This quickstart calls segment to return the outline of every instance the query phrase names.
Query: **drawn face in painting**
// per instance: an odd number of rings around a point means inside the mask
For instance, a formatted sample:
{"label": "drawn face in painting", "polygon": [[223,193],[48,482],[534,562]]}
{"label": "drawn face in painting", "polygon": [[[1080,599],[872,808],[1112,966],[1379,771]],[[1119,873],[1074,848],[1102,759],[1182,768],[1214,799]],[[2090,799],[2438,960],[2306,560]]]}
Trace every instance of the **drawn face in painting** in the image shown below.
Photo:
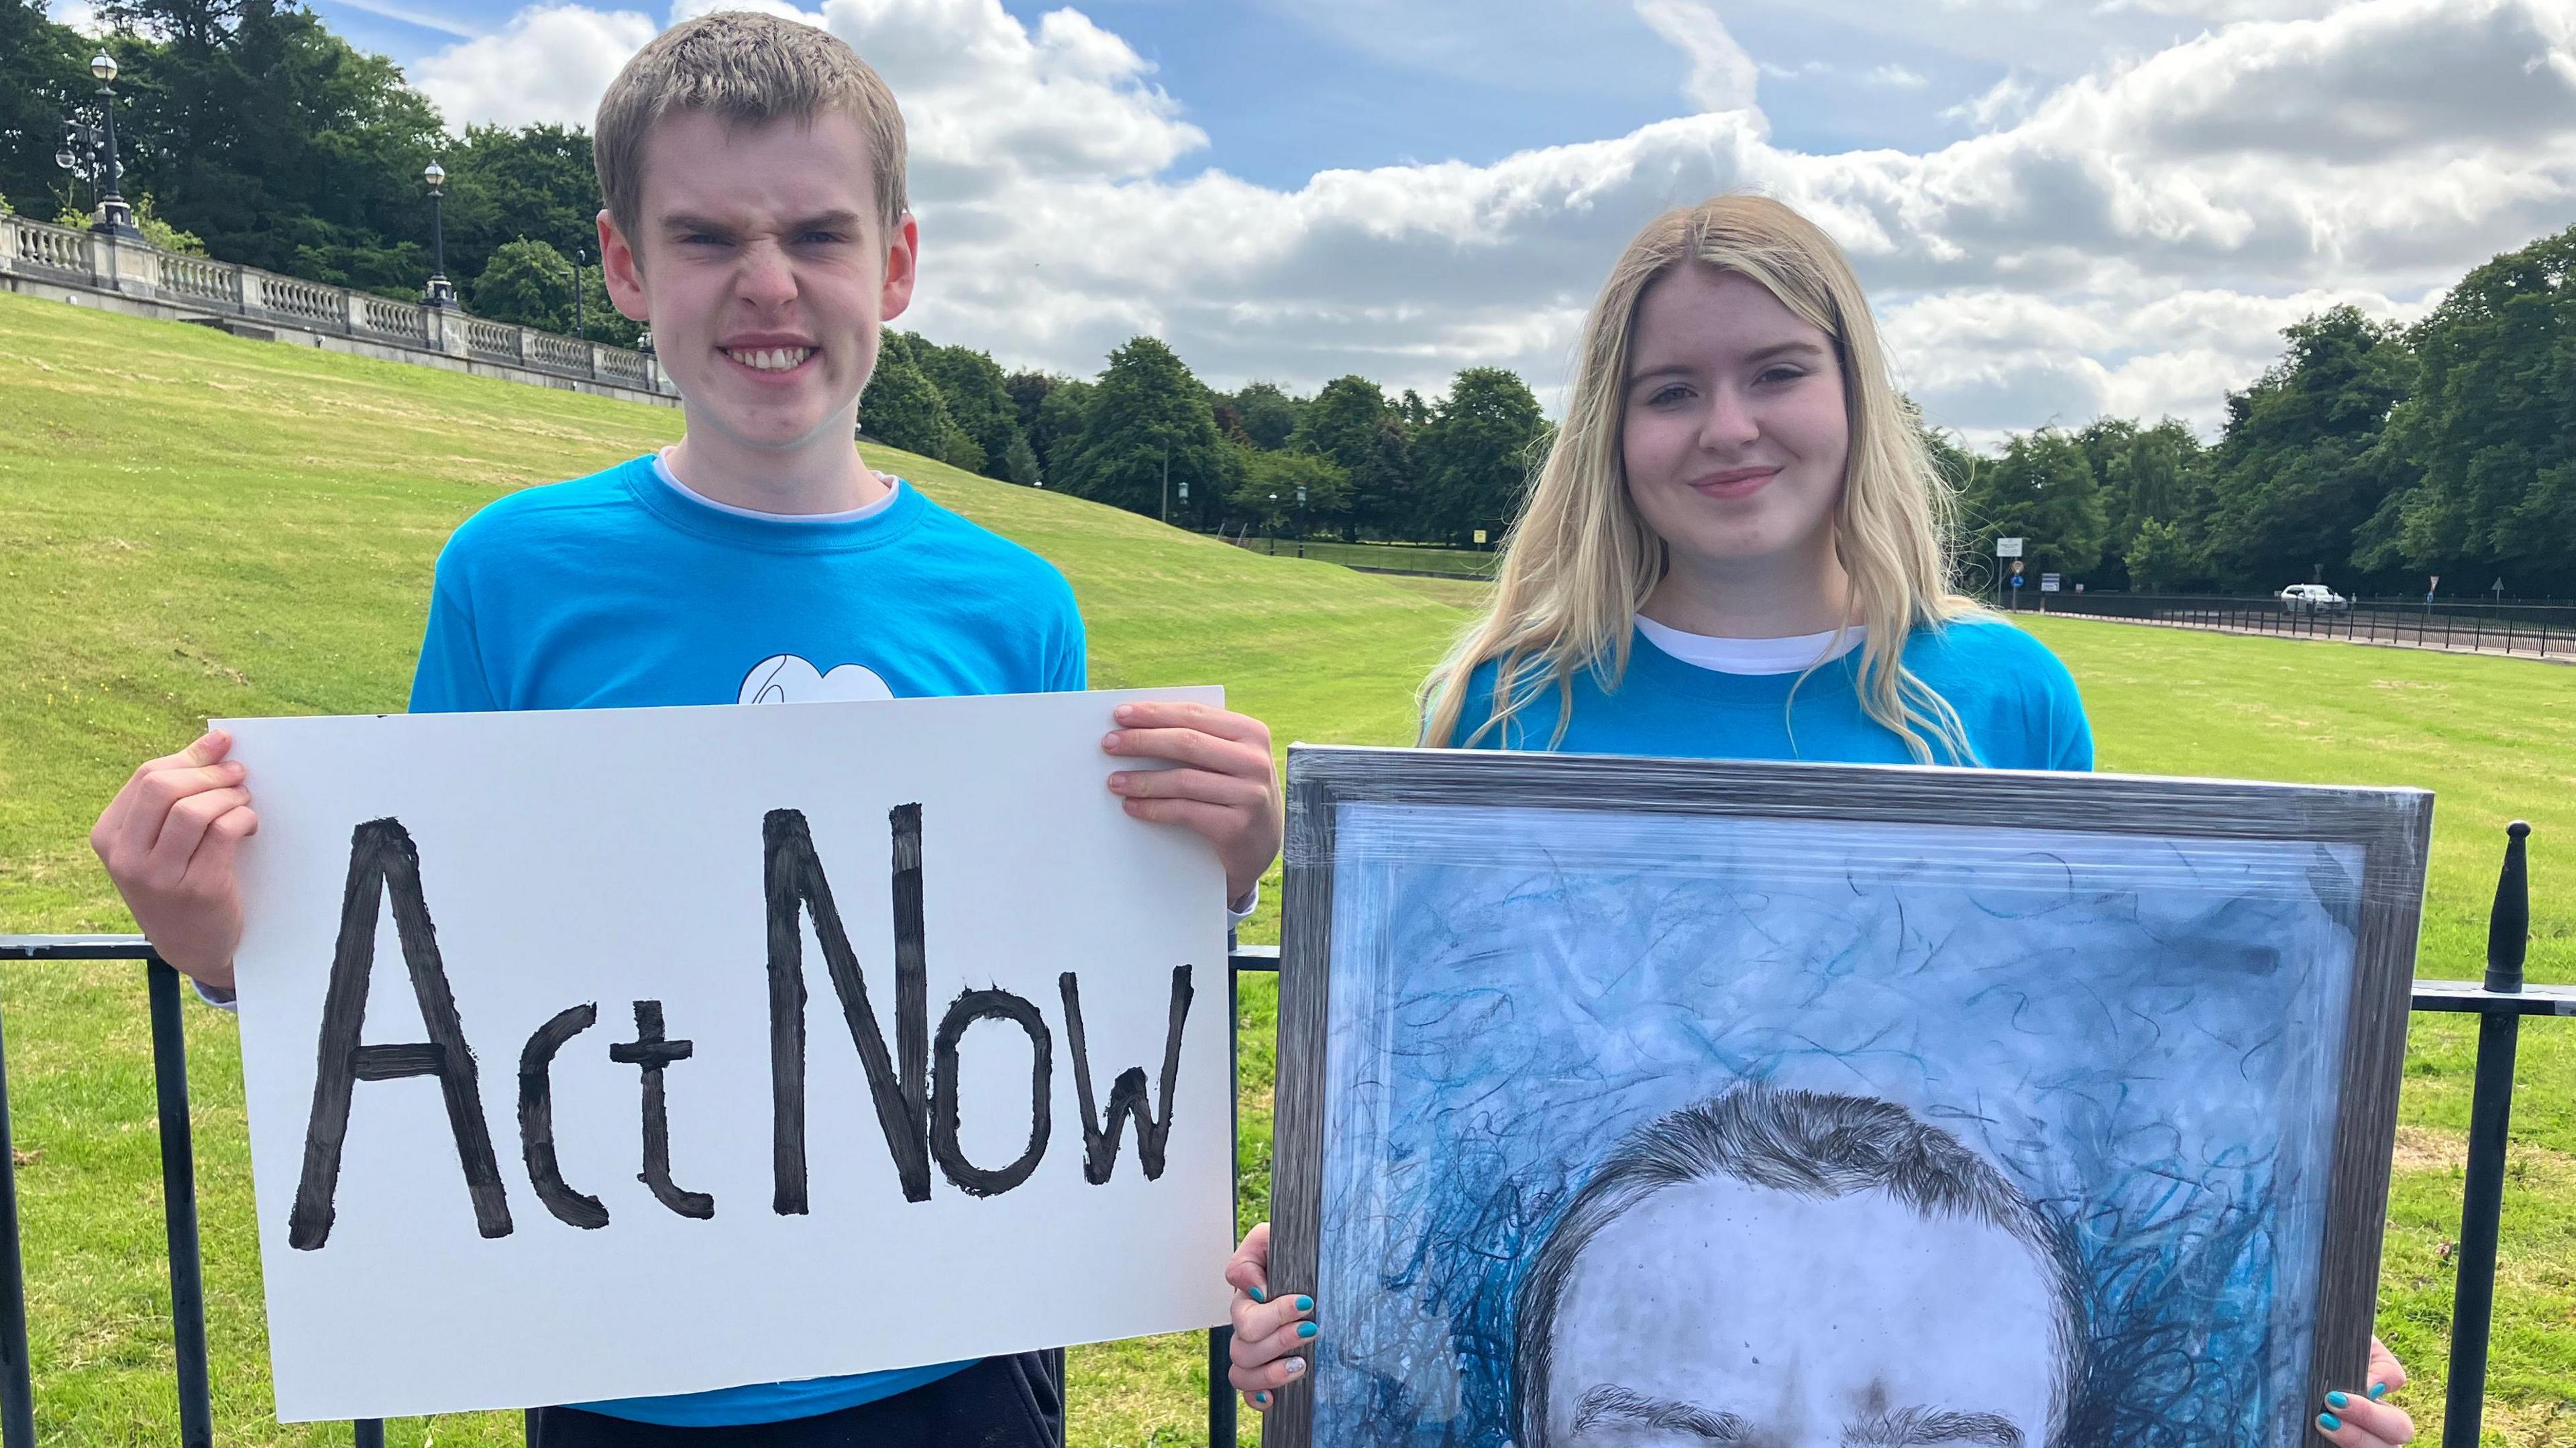
{"label": "drawn face in painting", "polygon": [[2021,1238],[1962,1213],[1925,1214],[1878,1189],[1822,1198],[1716,1177],[1654,1189],[1602,1226],[1576,1255],[1550,1324],[1545,1441],[1526,1448],[1930,1448],[2047,1448],[2059,1378],[2060,1300],[2047,1261]]}

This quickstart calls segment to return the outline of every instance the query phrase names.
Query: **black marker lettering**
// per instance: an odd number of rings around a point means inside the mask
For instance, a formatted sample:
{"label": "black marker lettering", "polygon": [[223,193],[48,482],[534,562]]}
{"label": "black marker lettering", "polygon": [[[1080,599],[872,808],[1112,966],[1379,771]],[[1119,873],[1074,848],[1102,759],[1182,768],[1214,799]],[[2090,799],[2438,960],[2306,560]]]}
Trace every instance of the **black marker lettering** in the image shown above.
{"label": "black marker lettering", "polygon": [[[416,844],[396,819],[385,818],[360,824],[354,832],[338,937],[319,1032],[317,1076],[298,1192],[290,1214],[289,1243],[296,1250],[317,1250],[325,1244],[334,1222],[336,1186],[356,1082],[438,1076],[479,1234],[487,1239],[505,1236],[513,1229],[479,1094],[475,1066],[444,971],[422,888]],[[401,948],[430,1041],[369,1047],[360,1043],[382,898],[389,888]]]}
{"label": "black marker lettering", "polygon": [[763,821],[773,1087],[774,1212],[803,1215],[808,1209],[805,1139],[805,1001],[800,914],[809,909],[830,977],[867,1078],[873,1102],[907,1201],[928,1201],[930,1192],[926,957],[922,899],[921,806],[907,803],[892,810],[897,1052],[891,1059],[805,819],[799,810],[772,810]]}
{"label": "black marker lettering", "polygon": [[558,1013],[531,1035],[522,1052],[519,1067],[519,1117],[524,1159],[539,1200],[560,1220],[582,1229],[595,1229],[609,1222],[609,1214],[597,1198],[570,1189],[560,1174],[553,1133],[550,1067],[563,1044],[596,1022],[596,1003],[575,1006]]}
{"label": "black marker lettering", "polygon": [[[1027,1179],[1044,1154],[1051,1132],[1051,1035],[1037,1007],[1022,997],[997,988],[962,992],[944,1015],[935,1041],[931,1147],[946,1177],[971,1196],[989,1196],[1010,1190]],[[1028,1144],[1019,1158],[997,1171],[976,1167],[964,1157],[959,1140],[959,1045],[967,1029],[979,1020],[1006,1020],[1021,1026],[1032,1047],[1031,1128]]]}
{"label": "black marker lettering", "polygon": [[687,1040],[665,1040],[662,1004],[657,1000],[637,1000],[633,1004],[638,1040],[610,1045],[610,1058],[618,1063],[639,1065],[642,1078],[643,1169],[637,1176],[667,1208],[682,1216],[704,1219],[714,1216],[712,1195],[683,1190],[672,1182],[664,1078],[666,1066],[692,1057],[694,1044]]}
{"label": "black marker lettering", "polygon": [[1129,1067],[1114,1080],[1104,1117],[1097,1118],[1084,1026],[1074,972],[1060,974],[1059,985],[1066,1014],[1085,1144],[1085,1178],[1092,1185],[1106,1184],[1113,1172],[1126,1117],[1134,1117],[1141,1165],[1148,1180],[1156,1180],[1164,1172],[1185,1020],[1193,999],[1190,965],[1181,965],[1173,969],[1166,1044],[1160,1077],[1161,1105],[1160,1116],[1150,1115],[1146,1075],[1141,1067]]}

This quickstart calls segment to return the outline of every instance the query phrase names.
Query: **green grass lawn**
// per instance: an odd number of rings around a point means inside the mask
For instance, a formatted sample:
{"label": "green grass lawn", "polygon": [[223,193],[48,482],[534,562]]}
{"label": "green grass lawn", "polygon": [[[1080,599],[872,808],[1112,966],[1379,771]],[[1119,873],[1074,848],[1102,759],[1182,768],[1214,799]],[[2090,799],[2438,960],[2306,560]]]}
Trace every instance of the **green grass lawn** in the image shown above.
{"label": "green grass lawn", "polygon": [[[0,297],[0,813],[0,932],[130,929],[84,842],[91,819],[135,761],[183,742],[207,715],[381,710],[401,707],[436,549],[455,523],[500,492],[592,469],[671,439],[676,413]],[[2576,981],[2576,895],[2566,863],[2576,818],[2576,673],[2540,664],[2048,619],[2034,625],[2083,683],[2108,769],[2422,785],[2440,792],[2423,973],[2474,977],[2503,821],[2519,813],[2539,828],[2533,977]],[[1409,735],[1410,688],[1466,619],[1482,584],[1363,576],[1320,562],[1267,558],[1072,499],[966,477],[931,462],[881,456],[943,502],[1042,551],[1072,578],[1089,622],[1099,686],[1218,682],[1287,740],[1399,742]],[[39,1421],[49,1442],[159,1442],[175,1436],[149,1061],[139,972],[125,966],[0,966],[20,1169]],[[2576,1445],[2576,1021],[2527,1028],[2487,1441]],[[225,1444],[345,1443],[346,1427],[279,1427],[270,1412],[238,1057],[229,1017],[189,1009],[218,1436]],[[2419,1017],[2410,1056],[2380,1324],[2419,1373],[2406,1399],[2432,1432],[2446,1332],[2449,1274],[2436,1253],[2454,1227],[2472,1031]],[[1197,1442],[1205,1394],[1200,1340],[1189,1336],[1077,1350],[1072,1440],[1082,1445]],[[1242,992],[1244,1216],[1266,1210],[1273,989],[1257,979]],[[391,1425],[398,1443],[515,1444],[516,1415],[472,1415]]]}
{"label": "green grass lawn", "polygon": [[1483,579],[1491,577],[1499,555],[1493,552],[1443,548],[1406,544],[1253,538],[1246,541],[1249,549],[1266,555],[1329,562],[1362,569],[1394,569]]}

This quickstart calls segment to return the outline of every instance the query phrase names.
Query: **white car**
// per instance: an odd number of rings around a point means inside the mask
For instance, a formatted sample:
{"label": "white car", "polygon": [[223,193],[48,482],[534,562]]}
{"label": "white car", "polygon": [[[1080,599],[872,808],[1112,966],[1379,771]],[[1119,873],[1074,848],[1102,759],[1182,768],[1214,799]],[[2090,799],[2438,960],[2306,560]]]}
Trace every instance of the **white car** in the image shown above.
{"label": "white car", "polygon": [[2349,611],[2350,601],[2321,583],[2290,584],[2276,595],[2286,611]]}

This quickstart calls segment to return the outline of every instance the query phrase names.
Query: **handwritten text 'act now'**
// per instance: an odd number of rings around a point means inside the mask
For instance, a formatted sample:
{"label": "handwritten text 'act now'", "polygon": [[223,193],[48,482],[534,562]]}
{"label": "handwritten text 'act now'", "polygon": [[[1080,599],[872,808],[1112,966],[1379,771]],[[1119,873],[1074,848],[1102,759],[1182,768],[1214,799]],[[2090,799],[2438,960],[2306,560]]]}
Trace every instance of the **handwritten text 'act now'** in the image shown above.
{"label": "handwritten text 'act now'", "polygon": [[[896,1042],[890,1053],[803,814],[771,810],[763,822],[772,1088],[774,1213],[806,1214],[804,921],[809,915],[906,1200],[929,1201],[932,1163],[960,1190],[979,1197],[1010,1191],[1033,1173],[1052,1137],[1053,1036],[1037,1004],[1001,988],[963,990],[929,1030],[922,876],[922,807],[910,803],[891,810]],[[356,1083],[426,1075],[437,1077],[481,1237],[506,1237],[514,1228],[483,1109],[477,1075],[426,906],[417,847],[399,821],[386,817],[356,827],[319,1036],[316,1084],[288,1237],[295,1250],[321,1249],[333,1229],[335,1192]],[[1076,975],[1058,977],[1084,1139],[1084,1178],[1095,1186],[1110,1181],[1128,1117],[1135,1121],[1141,1167],[1149,1181],[1162,1175],[1192,984],[1187,964],[1173,968],[1157,1111],[1142,1067],[1129,1067],[1113,1081],[1103,1113],[1096,1102]],[[1026,1033],[1032,1054],[1029,1136],[1020,1157],[995,1169],[970,1162],[959,1145],[959,1045],[969,1027],[1002,1021]],[[559,1051],[598,1020],[595,1002],[559,1011],[529,1037],[519,1057],[518,1115],[523,1158],[536,1196],[558,1220],[589,1230],[608,1224],[606,1207],[563,1180],[555,1147],[550,1070]],[[641,1069],[644,1182],[663,1205],[684,1217],[712,1218],[714,1199],[674,1183],[664,1073],[693,1054],[691,1041],[668,1038],[660,1000],[633,1001],[635,1039],[609,1046],[611,1060]],[[429,1037],[424,1043],[360,1044],[382,899],[389,890],[401,949]]]}

